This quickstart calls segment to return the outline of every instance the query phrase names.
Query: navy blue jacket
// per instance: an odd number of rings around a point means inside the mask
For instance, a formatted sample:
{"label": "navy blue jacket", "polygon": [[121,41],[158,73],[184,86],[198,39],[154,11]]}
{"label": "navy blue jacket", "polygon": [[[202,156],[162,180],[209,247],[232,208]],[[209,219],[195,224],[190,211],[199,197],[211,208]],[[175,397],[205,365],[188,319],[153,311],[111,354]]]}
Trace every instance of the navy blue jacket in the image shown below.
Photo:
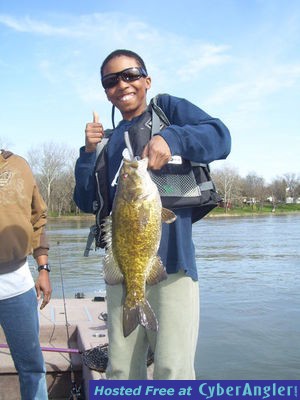
{"label": "navy blue jacket", "polygon": [[[230,134],[227,128],[219,119],[213,118],[196,106],[186,100],[165,94],[158,97],[158,104],[172,124],[159,133],[168,144],[172,155],[179,155],[188,160],[208,164],[215,160],[225,159],[230,152],[231,144]],[[159,254],[168,273],[174,273],[183,268],[187,275],[196,280],[198,279],[192,235],[191,209],[176,209],[177,220],[171,224],[163,224],[162,237],[159,250]],[[75,174],[76,184],[74,194],[74,200],[78,207],[85,212],[92,212],[96,187],[94,173],[94,168],[96,160],[96,153],[86,153],[82,146],[75,168]],[[141,117],[137,117],[130,121],[122,120],[111,134],[107,149],[108,159],[108,171],[109,183],[114,180],[122,159],[122,153],[125,147],[124,132]],[[110,186],[110,200],[112,205],[116,187]]]}

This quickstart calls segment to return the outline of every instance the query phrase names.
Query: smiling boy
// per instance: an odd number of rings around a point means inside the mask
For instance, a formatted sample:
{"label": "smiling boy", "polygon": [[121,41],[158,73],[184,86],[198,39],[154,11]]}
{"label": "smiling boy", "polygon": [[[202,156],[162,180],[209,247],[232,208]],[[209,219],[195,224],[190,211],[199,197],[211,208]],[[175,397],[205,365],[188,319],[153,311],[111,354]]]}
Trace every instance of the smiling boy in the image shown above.
{"label": "smiling boy", "polygon": [[[195,379],[194,363],[199,327],[199,288],[194,246],[192,238],[192,208],[173,209],[177,217],[173,224],[163,224],[161,241],[158,253],[167,271],[168,279],[153,286],[147,287],[147,297],[158,320],[159,326],[158,332],[149,331],[140,326],[126,338],[123,336],[122,319],[122,308],[124,289],[123,284],[107,285],[108,333],[109,337],[109,362],[107,370],[107,379],[127,379],[142,380],[147,379],[146,357],[149,345],[155,354],[153,378],[164,380],[186,380]],[[137,156],[149,158],[148,167],[152,170],[160,170],[175,154],[187,160],[207,164],[215,160],[226,158],[230,151],[230,134],[225,125],[218,119],[212,117],[187,100],[165,94],[158,97],[158,105],[170,121],[170,125],[156,133]],[[112,184],[116,179],[122,159],[122,154],[125,147],[124,132],[139,123],[147,107],[147,93],[151,87],[151,80],[143,60],[138,54],[128,50],[116,50],[105,59],[101,68],[101,81],[108,100],[121,112],[122,120],[110,135],[106,151],[106,174],[100,177],[108,192],[107,210],[111,211],[116,188]],[[80,155],[75,168],[76,185],[74,195],[75,201],[79,208],[86,212],[92,212],[98,186],[95,179],[96,146],[104,138],[104,129],[95,114],[94,121],[86,125],[85,136],[85,146],[80,149]]]}

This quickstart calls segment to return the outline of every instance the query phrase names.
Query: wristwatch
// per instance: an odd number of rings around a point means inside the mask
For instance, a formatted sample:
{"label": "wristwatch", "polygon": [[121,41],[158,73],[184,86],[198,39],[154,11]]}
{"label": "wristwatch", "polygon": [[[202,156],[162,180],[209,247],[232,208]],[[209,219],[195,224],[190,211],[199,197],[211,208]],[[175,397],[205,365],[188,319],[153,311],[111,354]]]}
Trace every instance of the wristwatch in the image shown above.
{"label": "wristwatch", "polygon": [[42,271],[40,270],[45,270],[49,272],[50,272],[51,268],[50,270],[50,266],[49,264],[45,264],[43,265],[39,265],[38,268],[38,272]]}

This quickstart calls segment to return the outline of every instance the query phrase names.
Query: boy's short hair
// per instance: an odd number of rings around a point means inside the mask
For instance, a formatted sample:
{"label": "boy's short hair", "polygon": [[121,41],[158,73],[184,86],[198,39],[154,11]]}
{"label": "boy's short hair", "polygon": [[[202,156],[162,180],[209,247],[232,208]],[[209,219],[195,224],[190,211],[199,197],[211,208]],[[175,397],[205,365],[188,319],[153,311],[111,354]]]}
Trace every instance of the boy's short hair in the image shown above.
{"label": "boy's short hair", "polygon": [[142,58],[136,53],[130,50],[122,49],[117,49],[108,55],[104,60],[101,66],[100,72],[101,76],[102,79],[103,75],[103,70],[106,64],[111,60],[116,57],[125,56],[133,58],[136,60],[140,67],[142,67],[146,72],[147,74],[147,70],[144,62]]}

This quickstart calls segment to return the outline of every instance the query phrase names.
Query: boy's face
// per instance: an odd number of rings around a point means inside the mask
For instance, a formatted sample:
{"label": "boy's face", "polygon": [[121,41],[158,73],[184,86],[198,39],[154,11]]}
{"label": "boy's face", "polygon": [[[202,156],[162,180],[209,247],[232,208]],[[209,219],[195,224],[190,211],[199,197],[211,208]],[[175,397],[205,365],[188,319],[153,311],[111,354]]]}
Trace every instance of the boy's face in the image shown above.
{"label": "boy's face", "polygon": [[[119,78],[117,83],[114,87],[106,89],[105,90],[108,100],[119,109],[124,119],[129,120],[140,115],[144,112],[147,105],[146,95],[147,91],[151,86],[151,78],[147,76],[130,82],[126,82]],[[137,61],[133,58],[125,56],[118,56],[109,61],[105,66],[103,70],[103,76],[114,73],[120,72],[128,68],[135,67],[140,67]]]}

